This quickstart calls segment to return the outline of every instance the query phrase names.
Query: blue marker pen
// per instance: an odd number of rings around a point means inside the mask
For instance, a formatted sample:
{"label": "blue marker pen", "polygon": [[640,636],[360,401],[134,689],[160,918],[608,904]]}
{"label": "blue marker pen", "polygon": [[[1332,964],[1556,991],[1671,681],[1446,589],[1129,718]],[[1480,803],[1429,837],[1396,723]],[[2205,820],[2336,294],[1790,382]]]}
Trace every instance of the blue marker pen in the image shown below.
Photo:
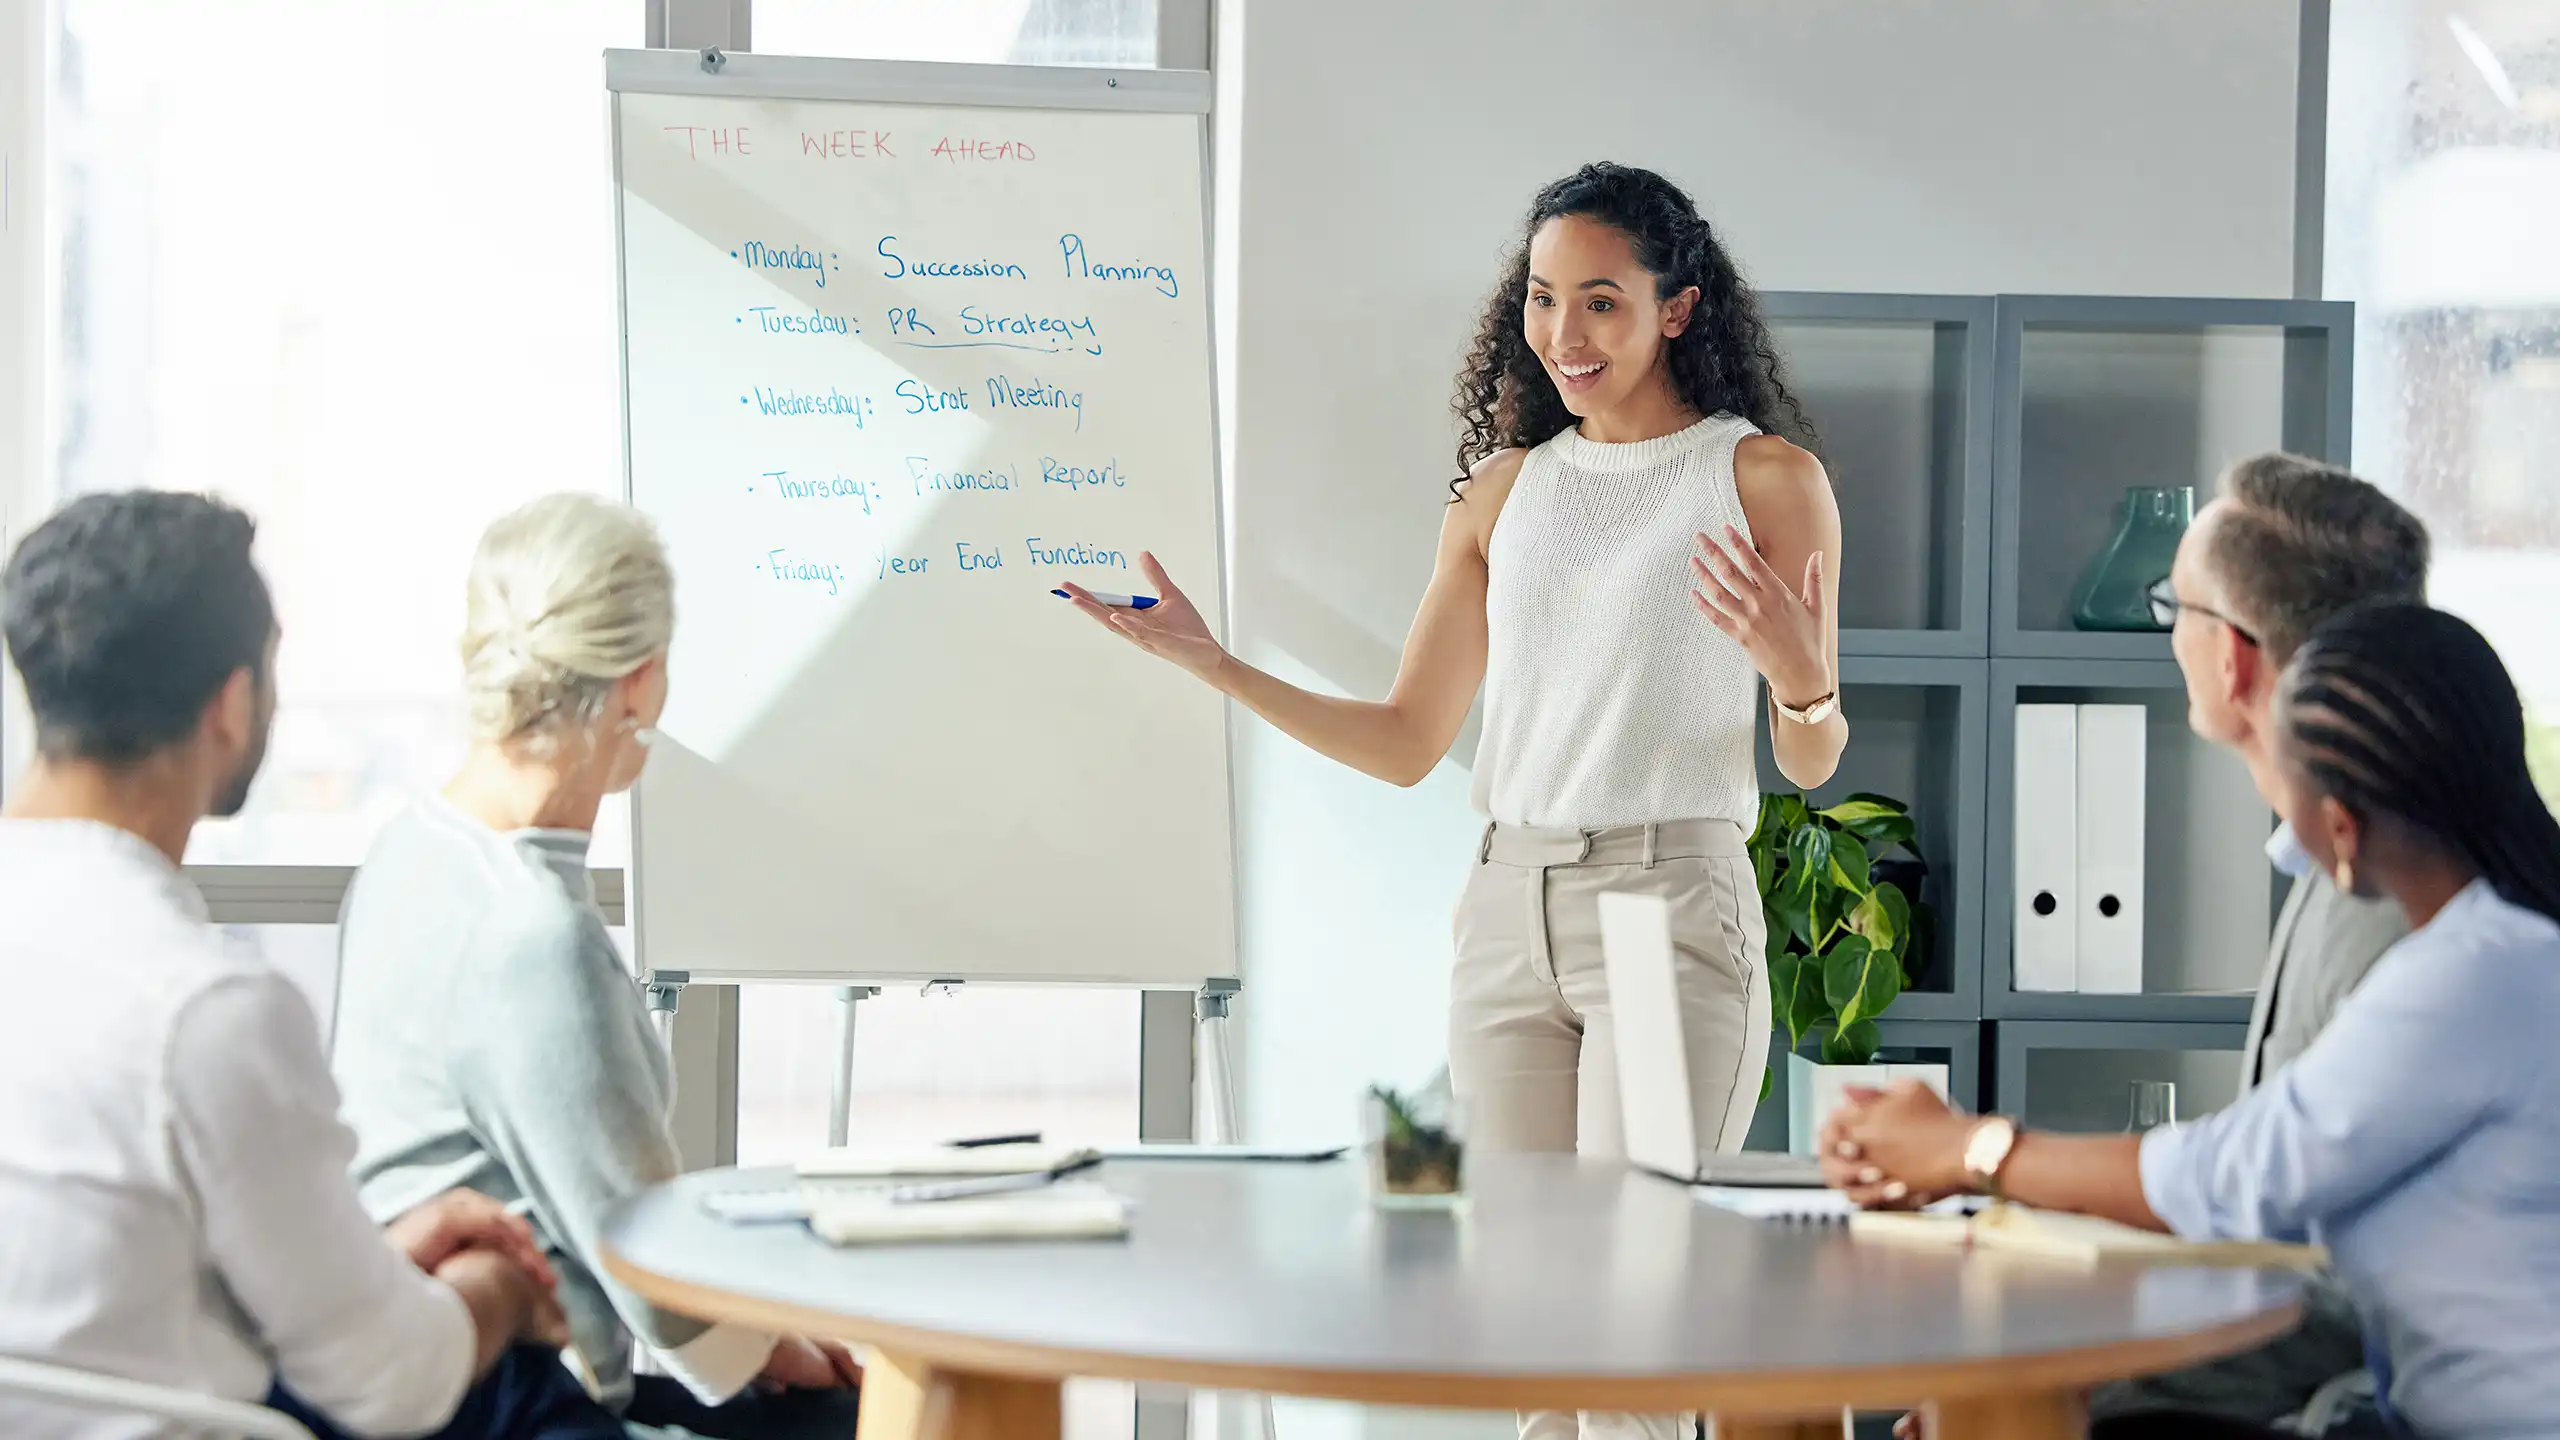
{"label": "blue marker pen", "polygon": [[[1160,603],[1159,597],[1130,596],[1088,591],[1090,598],[1107,607],[1143,610],[1149,609]],[[1055,589],[1051,592],[1060,598],[1072,598],[1066,590]]]}

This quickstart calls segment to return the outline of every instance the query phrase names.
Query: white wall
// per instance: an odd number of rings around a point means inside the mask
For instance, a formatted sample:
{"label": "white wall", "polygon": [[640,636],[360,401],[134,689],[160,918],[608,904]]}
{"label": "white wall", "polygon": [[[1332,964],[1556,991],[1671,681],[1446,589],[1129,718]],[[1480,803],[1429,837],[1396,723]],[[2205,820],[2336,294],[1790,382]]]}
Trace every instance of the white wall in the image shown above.
{"label": "white wall", "polygon": [[[1231,350],[1233,635],[1244,657],[1292,679],[1362,696],[1382,695],[1425,580],[1451,460],[1447,393],[1478,303],[1533,189],[1589,158],[1648,164],[1689,185],[1759,285],[1788,289],[2276,295],[2290,293],[2298,0],[1957,0],[1886,4],[1865,0],[1223,0],[1219,11],[1222,322]],[[1466,772],[1454,762],[1407,794],[1316,759],[1249,719],[1239,722],[1244,1094],[1250,1130],[1271,1140],[1344,1136],[1360,1084],[1427,1075],[1443,1054],[1449,909],[1473,850]]]}

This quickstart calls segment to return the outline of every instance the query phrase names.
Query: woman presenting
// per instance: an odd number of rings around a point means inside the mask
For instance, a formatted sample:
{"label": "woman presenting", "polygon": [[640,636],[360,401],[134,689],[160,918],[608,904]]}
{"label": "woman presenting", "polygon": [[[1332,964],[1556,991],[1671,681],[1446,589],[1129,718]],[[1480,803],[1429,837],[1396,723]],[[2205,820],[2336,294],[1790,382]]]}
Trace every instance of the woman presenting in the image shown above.
{"label": "woman presenting", "polygon": [[1457,387],[1463,432],[1434,571],[1384,702],[1341,700],[1288,685],[1226,653],[1151,554],[1140,559],[1162,602],[1145,610],[1109,607],[1072,588],[1073,603],[1133,642],[1187,669],[1317,752],[1408,787],[1429,774],[1456,738],[1480,685],[1486,694],[1474,798],[1489,820],[1457,914],[1450,1045],[1452,1084],[1484,1149],[1621,1152],[1617,1072],[1595,897],[1610,890],[1658,894],[1670,904],[1700,1151],[1738,1148],[1755,1104],[1771,1023],[1762,913],[1744,843],[1758,816],[1754,711],[1765,679],[1779,769],[1801,787],[1828,780],[1848,734],[1838,703],[1832,579],[1839,563],[1839,518],[1821,463],[1781,434],[1804,426],[1752,293],[1686,193],[1650,171],[1596,163],[1543,189],[1528,214],[1522,244],[1487,305]]}

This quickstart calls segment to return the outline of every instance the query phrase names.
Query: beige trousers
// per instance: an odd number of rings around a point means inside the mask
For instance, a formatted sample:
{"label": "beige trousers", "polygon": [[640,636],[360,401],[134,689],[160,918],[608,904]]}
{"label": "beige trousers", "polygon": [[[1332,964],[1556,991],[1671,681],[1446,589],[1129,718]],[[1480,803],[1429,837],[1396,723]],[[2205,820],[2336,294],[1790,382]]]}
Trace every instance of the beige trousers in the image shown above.
{"label": "beige trousers", "polygon": [[[1728,821],[1689,820],[1586,832],[1489,825],[1457,911],[1451,1002],[1450,1068],[1453,1091],[1466,1107],[1472,1142],[1487,1150],[1624,1154],[1612,1017],[1601,945],[1597,897],[1607,891],[1660,895],[1668,904],[1700,1153],[1737,1151],[1755,1110],[1772,1026],[1762,914],[1741,828]],[[1535,1414],[1521,1417],[1523,1440],[1678,1439],[1689,1433],[1687,1417]]]}

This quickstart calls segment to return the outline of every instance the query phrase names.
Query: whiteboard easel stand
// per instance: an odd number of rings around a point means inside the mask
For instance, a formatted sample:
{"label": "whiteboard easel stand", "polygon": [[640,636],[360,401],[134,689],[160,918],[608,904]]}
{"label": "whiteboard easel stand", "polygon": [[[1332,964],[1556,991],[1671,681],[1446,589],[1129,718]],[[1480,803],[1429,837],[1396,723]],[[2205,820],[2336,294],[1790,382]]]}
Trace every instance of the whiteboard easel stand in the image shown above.
{"label": "whiteboard easel stand", "polygon": [[879,987],[863,985],[840,986],[834,991],[839,1004],[837,1023],[838,1054],[832,1078],[827,1143],[833,1149],[848,1144],[857,1015],[860,1001],[877,997],[881,992]]}
{"label": "whiteboard easel stand", "polygon": [[[1195,1008],[1201,1115],[1205,1144],[1239,1144],[1240,1130],[1229,1035],[1232,1003],[1242,986],[1234,979],[1211,979],[1197,992]],[[842,1148],[849,1140],[852,1079],[859,1004],[882,993],[878,985],[847,985],[834,989],[840,1008],[837,1019],[837,1056],[832,1075],[827,1144]],[[661,1044],[672,1047],[674,1024],[683,989],[691,977],[685,972],[654,972],[644,990]]]}
{"label": "whiteboard easel stand", "polygon": [[[1195,1043],[1198,1057],[1197,1078],[1203,1139],[1208,1144],[1240,1144],[1240,1126],[1229,1039],[1232,1002],[1242,987],[1235,979],[1210,979],[1197,991]],[[1272,1398],[1268,1393],[1252,1395],[1259,1430],[1245,1426],[1242,1440],[1278,1440]]]}
{"label": "whiteboard easel stand", "polygon": [[1240,990],[1240,983],[1232,979],[1207,980],[1196,996],[1196,1040],[1200,1063],[1201,1115],[1207,1144],[1240,1144],[1240,1130],[1229,1044],[1228,1027],[1233,999]]}
{"label": "whiteboard easel stand", "polygon": [[[1232,1003],[1242,987],[1235,979],[1210,979],[1197,992],[1195,1008],[1201,1115],[1205,1144],[1240,1144],[1240,1129],[1229,1038]],[[840,1008],[837,1020],[837,1057],[832,1076],[827,1144],[838,1148],[848,1143],[858,1010],[861,1001],[878,997],[882,989],[873,985],[845,985],[834,989]],[[646,1000],[661,1044],[672,1049],[674,1023],[689,972],[652,972],[645,985]]]}
{"label": "whiteboard easel stand", "polygon": [[657,1029],[659,1041],[673,1059],[674,1028],[682,989],[689,979],[688,972],[670,971],[650,973],[644,987],[647,1005]]}
{"label": "whiteboard easel stand", "polygon": [[[1231,978],[1207,980],[1196,996],[1196,1041],[1200,1062],[1200,1107],[1207,1144],[1238,1144],[1240,1135],[1228,1033],[1232,1002],[1241,985]],[[879,996],[878,986],[850,985],[835,989],[840,1008],[837,1019],[838,1052],[832,1080],[827,1140],[829,1147],[844,1147],[850,1139],[850,1110],[859,1002]],[[926,989],[957,988],[957,982],[938,982]]]}

